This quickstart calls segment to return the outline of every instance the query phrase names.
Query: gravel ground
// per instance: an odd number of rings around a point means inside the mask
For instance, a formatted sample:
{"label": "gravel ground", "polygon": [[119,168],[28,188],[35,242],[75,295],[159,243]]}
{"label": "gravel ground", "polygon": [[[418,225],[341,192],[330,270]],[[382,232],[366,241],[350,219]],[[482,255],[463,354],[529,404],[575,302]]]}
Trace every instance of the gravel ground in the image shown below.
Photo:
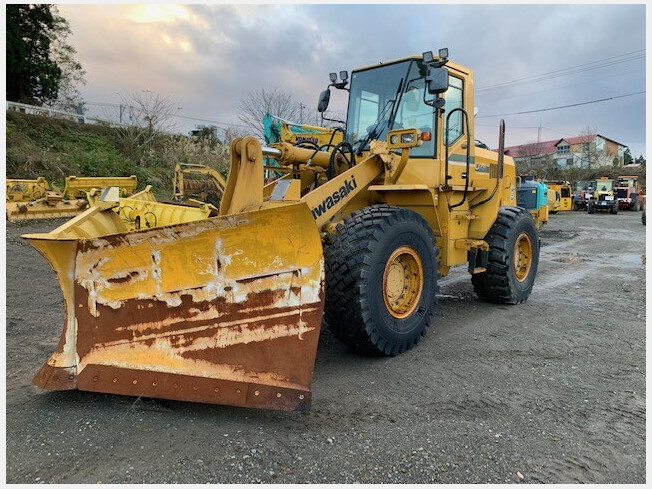
{"label": "gravel ground", "polygon": [[323,327],[315,370],[312,409],[308,414],[276,412],[78,392],[47,392],[32,386],[31,379],[56,346],[61,329],[64,305],[54,274],[40,256],[18,237],[23,233],[48,231],[59,224],[53,221],[23,225],[7,224],[7,315],[6,476],[9,483],[138,482],[286,483],[305,482],[409,482],[478,483],[528,482],[645,483],[645,230],[638,213],[598,214],[574,213],[555,214],[541,234],[542,246],[538,277],[528,302],[518,306],[496,306],[477,301],[465,268],[454,269],[442,282],[440,303],[428,336],[415,349],[399,357],[383,359],[360,356],[346,349]]}

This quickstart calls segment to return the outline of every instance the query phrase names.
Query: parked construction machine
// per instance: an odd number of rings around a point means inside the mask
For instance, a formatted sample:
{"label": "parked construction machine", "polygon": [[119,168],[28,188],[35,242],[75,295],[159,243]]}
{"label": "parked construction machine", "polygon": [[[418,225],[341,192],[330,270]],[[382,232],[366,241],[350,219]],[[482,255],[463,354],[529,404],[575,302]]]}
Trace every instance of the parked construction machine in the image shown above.
{"label": "parked construction machine", "polygon": [[13,222],[34,219],[61,218],[74,216],[83,210],[87,204],[85,200],[75,198],[71,199],[65,198],[64,193],[54,186],[49,184],[43,176],[35,179],[6,179],[6,216],[8,221]]}
{"label": "parked construction machine", "polygon": [[587,200],[587,210],[589,214],[594,214],[596,210],[602,210],[609,211],[610,214],[617,214],[618,210],[618,202],[614,195],[614,181],[606,177],[601,177],[600,179],[589,183],[586,191],[585,192],[585,197]]}
{"label": "parked construction machine", "polygon": [[643,206],[644,192],[639,182],[639,176],[625,175],[617,177],[617,184],[614,190],[618,203],[618,208],[622,209],[638,211],[642,210]]}
{"label": "parked construction machine", "polygon": [[587,199],[585,195],[588,191],[588,189],[590,182],[584,181],[577,181],[574,185],[574,189],[572,199],[572,210],[576,211],[581,210],[586,210],[587,203]]}
{"label": "parked construction machine", "polygon": [[344,137],[344,131],[340,128],[331,128],[292,122],[267,112],[263,118],[263,128],[265,143],[268,145],[284,142],[305,147],[323,148],[327,145],[336,145],[342,142]]}
{"label": "parked construction machine", "polygon": [[[344,130],[339,127],[331,128],[305,124],[292,122],[266,112],[262,120],[265,143],[268,145],[284,142],[300,147],[323,151],[335,148],[336,145],[342,142],[344,135]],[[274,179],[284,175],[283,170],[275,159],[270,157],[265,157],[265,175],[266,179]]]}
{"label": "parked construction machine", "polygon": [[555,193],[555,206],[550,208],[549,212],[553,214],[562,211],[568,211],[572,210],[572,188],[569,182],[565,181],[546,181],[549,193],[549,199],[551,193]]}
{"label": "parked construction machine", "polygon": [[528,175],[517,176],[517,205],[529,211],[538,229],[548,222],[549,206],[548,188],[546,184],[540,181],[535,180],[534,176]]}
{"label": "parked construction machine", "polygon": [[50,185],[45,178],[39,177],[33,180],[13,179],[7,179],[7,194],[6,213],[7,219],[11,222],[26,220],[73,217],[88,207],[86,196],[87,192],[94,188],[116,187],[121,196],[129,196],[136,190],[138,182],[136,175],[128,177],[84,177],[70,176],[66,177],[64,190],[62,191],[54,185]]}
{"label": "parked construction machine", "polygon": [[175,200],[180,201],[185,201],[197,199],[198,201],[212,204],[218,207],[227,183],[222,176],[217,170],[206,165],[196,164],[178,163],[176,166],[173,181],[173,195]]}
{"label": "parked construction machine", "polygon": [[35,179],[6,179],[6,202],[24,202],[43,198],[49,190],[50,186],[47,180],[43,177],[39,177]]}
{"label": "parked construction machine", "polygon": [[[538,265],[539,236],[529,211],[516,206],[516,179],[513,159],[504,156],[504,122],[500,123],[499,153],[474,146],[473,71],[449,60],[446,49],[356,69],[348,82],[348,73],[331,74],[331,85],[319,96],[319,113],[327,111],[331,87],[350,90],[344,139],[331,148],[316,150],[282,142],[265,147],[254,137],[235,138],[230,144],[231,165],[218,216],[188,222],[181,216],[163,226],[127,231],[110,201],[92,208],[51,233],[24,236],[55,268],[66,303],[66,318],[58,348],[35,377],[36,386],[56,390],[71,389],[272,409],[305,410],[310,405],[312,375],[323,316],[335,337],[356,350],[390,357],[408,351],[422,339],[437,307],[438,280],[454,266],[466,264],[479,299],[500,304],[524,303],[532,291]],[[286,170],[283,177],[265,185],[263,157],[272,157]]]}
{"label": "parked construction machine", "polygon": [[549,214],[555,214],[560,211],[561,203],[561,195],[559,190],[551,188],[546,181],[546,185],[548,189],[548,204]]}

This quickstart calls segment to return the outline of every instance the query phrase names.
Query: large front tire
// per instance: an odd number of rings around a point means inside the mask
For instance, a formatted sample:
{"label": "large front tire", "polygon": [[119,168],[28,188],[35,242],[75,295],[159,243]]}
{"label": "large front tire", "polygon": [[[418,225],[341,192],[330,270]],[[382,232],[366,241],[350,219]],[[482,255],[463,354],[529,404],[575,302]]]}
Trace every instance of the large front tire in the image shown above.
{"label": "large front tire", "polygon": [[381,204],[376,204],[354,212],[341,223],[325,248],[326,276],[325,318],[331,331],[338,339],[357,350],[388,355],[396,355],[412,348],[425,334],[435,308],[439,273],[439,259],[434,236],[427,222],[418,214],[407,209]]}
{"label": "large front tire", "polygon": [[493,303],[512,304],[518,304],[524,302],[531,293],[536,275],[539,257],[539,240],[534,221],[528,211],[519,207],[501,207],[496,220],[485,239],[489,245],[489,254],[486,272],[472,275],[472,282],[477,295],[482,300]]}

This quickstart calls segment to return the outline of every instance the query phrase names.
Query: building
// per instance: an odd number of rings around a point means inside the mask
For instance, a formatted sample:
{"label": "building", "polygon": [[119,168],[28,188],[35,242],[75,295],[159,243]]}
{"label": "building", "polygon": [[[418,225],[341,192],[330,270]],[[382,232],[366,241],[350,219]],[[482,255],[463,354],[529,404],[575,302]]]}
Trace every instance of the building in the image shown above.
{"label": "building", "polygon": [[194,130],[191,130],[189,133],[190,136],[195,137],[206,137],[216,139],[218,135],[218,128],[213,125],[196,125]]}
{"label": "building", "polygon": [[562,168],[581,168],[585,169],[596,168],[614,165],[614,158],[618,158],[618,166],[623,166],[626,146],[611,139],[598,134],[573,137],[547,141],[530,143],[505,148],[505,154],[514,158],[517,163],[524,163],[529,168],[557,167]]}

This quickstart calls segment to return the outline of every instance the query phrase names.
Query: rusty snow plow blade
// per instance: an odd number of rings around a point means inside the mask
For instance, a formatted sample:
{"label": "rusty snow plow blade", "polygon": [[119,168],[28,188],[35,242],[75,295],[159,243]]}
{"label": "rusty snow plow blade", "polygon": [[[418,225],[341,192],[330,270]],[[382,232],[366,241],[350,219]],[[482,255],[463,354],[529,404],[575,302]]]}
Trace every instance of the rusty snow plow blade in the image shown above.
{"label": "rusty snow plow blade", "polygon": [[78,390],[272,409],[307,410],[310,404],[310,389],[324,303],[323,286],[324,267],[321,240],[307,205],[302,203],[130,232],[120,231],[125,227],[112,209],[94,209],[50,233],[23,236],[46,258],[56,272],[65,299],[66,319],[57,349],[33,380],[37,386],[51,390]]}

